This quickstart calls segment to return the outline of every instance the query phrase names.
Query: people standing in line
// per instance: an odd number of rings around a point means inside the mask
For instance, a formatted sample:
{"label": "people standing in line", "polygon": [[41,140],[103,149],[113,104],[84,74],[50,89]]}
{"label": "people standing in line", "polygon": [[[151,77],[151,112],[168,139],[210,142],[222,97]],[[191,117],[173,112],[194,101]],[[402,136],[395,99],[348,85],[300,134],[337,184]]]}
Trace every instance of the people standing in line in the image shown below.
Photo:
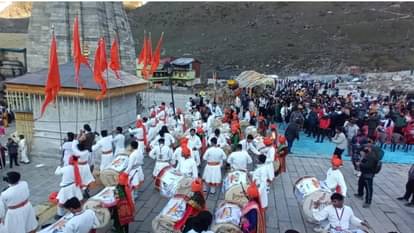
{"label": "people standing in line", "polygon": [[331,138],[331,140],[336,146],[334,151],[333,154],[338,155],[339,159],[342,159],[342,155],[346,148],[347,148],[348,142],[346,137],[341,126],[338,126],[335,130],[335,134],[333,138]]}
{"label": "people standing in line", "polygon": [[20,166],[18,162],[18,145],[12,138],[8,138],[8,141],[6,145],[8,153],[9,159],[9,164],[10,168],[13,168],[13,164],[14,162],[15,166]]}
{"label": "people standing in line", "polygon": [[299,132],[300,130],[299,125],[300,121],[291,121],[293,122],[289,122],[285,132],[285,136],[287,140],[288,146],[288,153],[292,153],[292,149],[294,140],[299,140]]}
{"label": "people standing in line", "polygon": [[[401,197],[397,198],[397,199],[402,201],[404,200],[408,202],[404,205],[411,207],[414,207],[414,164],[412,164],[410,169],[408,173],[408,179],[405,188],[405,194]],[[409,201],[409,200],[411,196],[411,201]]]}

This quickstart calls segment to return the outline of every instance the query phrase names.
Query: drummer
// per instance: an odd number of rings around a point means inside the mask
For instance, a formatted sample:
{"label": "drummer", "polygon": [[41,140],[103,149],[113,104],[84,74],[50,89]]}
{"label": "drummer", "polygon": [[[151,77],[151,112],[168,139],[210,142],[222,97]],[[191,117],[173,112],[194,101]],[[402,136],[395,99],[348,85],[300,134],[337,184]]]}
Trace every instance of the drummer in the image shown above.
{"label": "drummer", "polygon": [[158,139],[163,138],[164,140],[165,145],[169,147],[172,147],[175,142],[175,141],[174,137],[170,134],[167,126],[165,125],[163,125],[160,130],[158,134],[155,138],[151,143],[151,148],[156,146],[158,142]]}
{"label": "drummer", "polygon": [[64,233],[88,233],[90,232],[99,225],[99,220],[96,215],[94,211],[90,209],[84,210],[82,208],[81,203],[75,196],[64,203],[64,207],[73,214],[73,217],[69,219],[64,228]]}
{"label": "drummer", "polygon": [[149,157],[155,160],[156,160],[155,165],[153,172],[153,178],[155,178],[162,169],[170,165],[170,162],[173,156],[173,153],[172,148],[165,145],[165,141],[162,137],[158,141],[158,145],[151,150],[149,154]]}
{"label": "drummer", "polygon": [[342,173],[339,168],[340,168],[342,164],[342,160],[337,157],[333,157],[331,161],[332,167],[328,169],[326,179],[324,182],[329,189],[333,190],[338,193],[342,194],[346,198],[347,186],[345,182],[344,177]]}
{"label": "drummer", "polygon": [[370,228],[367,222],[361,220],[355,216],[351,207],[344,205],[344,196],[339,193],[334,193],[331,197],[332,204],[327,206],[321,210],[318,209],[320,205],[319,201],[314,202],[314,205],[312,210],[313,216],[317,221],[323,221],[327,219],[328,223],[325,229],[332,233],[350,231],[354,233],[363,233],[363,230],[351,230],[349,225],[361,225],[365,227]]}
{"label": "drummer", "polygon": [[210,186],[210,192],[211,194],[215,194],[215,187],[220,185],[222,180],[221,169],[223,162],[226,158],[226,154],[225,153],[222,149],[217,146],[217,141],[216,137],[211,139],[211,143],[212,147],[208,148],[203,157],[203,159],[207,161],[207,164],[204,170],[203,177],[204,182],[209,186]]}
{"label": "drummer", "polygon": [[273,141],[271,137],[265,137],[263,141],[265,148],[261,149],[261,151],[266,157],[266,165],[268,174],[269,182],[272,182],[275,176],[274,166],[273,163],[275,159],[275,149],[273,145]]}
{"label": "drummer", "polygon": [[268,204],[268,195],[267,193],[268,189],[268,185],[267,180],[268,182],[269,176],[268,169],[266,163],[267,157],[264,155],[259,155],[258,159],[259,161],[256,168],[252,173],[251,171],[252,179],[259,187],[258,188],[260,196],[260,201],[262,205],[262,208],[267,208]]}
{"label": "drummer", "polygon": [[136,128],[134,129],[130,128],[128,129],[129,133],[133,135],[135,139],[136,140],[137,140],[139,145],[138,148],[143,154],[148,143],[147,138],[147,130],[142,119],[140,115],[137,115],[136,126],[135,124]]}
{"label": "drummer", "polygon": [[260,153],[256,147],[253,136],[250,134],[248,134],[246,139],[241,140],[241,141],[238,143],[242,145],[242,149],[247,152],[252,153],[255,155],[260,155]]}
{"label": "drummer", "polygon": [[[179,148],[177,148],[174,154],[174,158],[178,161],[176,169],[182,174],[186,176],[191,177],[194,179],[198,178],[198,168],[195,160],[192,156],[191,150],[190,149],[187,144],[187,140],[185,139],[186,140],[181,140],[181,144]],[[181,153],[176,153],[178,151]]]}
{"label": "drummer", "polygon": [[89,196],[88,189],[88,185],[95,181],[90,169],[90,164],[88,164],[89,159],[90,160],[91,156],[91,152],[87,149],[85,147],[83,143],[79,143],[78,139],[73,141],[72,146],[72,151],[74,152],[74,156],[78,157],[78,164],[80,172],[81,180],[82,184],[82,188],[85,189],[85,197],[88,198]]}
{"label": "drummer", "polygon": [[[131,184],[130,184],[133,190],[134,188],[134,194],[136,194],[136,191],[144,181],[144,175],[142,167],[144,164],[144,155],[142,151],[138,149],[139,147],[138,142],[134,141],[131,141],[130,145],[133,151],[129,156],[128,163],[128,165],[125,171],[129,176],[129,180]],[[136,199],[136,195],[134,196]]]}
{"label": "drummer", "polygon": [[242,150],[242,146],[241,144],[237,144],[235,149],[237,149],[229,155],[227,159],[227,163],[229,163],[232,169],[235,170],[247,171],[248,164],[252,164],[252,162],[253,162],[251,157],[247,152],[247,151]]}
{"label": "drummer", "polygon": [[216,138],[217,140],[217,145],[223,149],[224,148],[227,146],[228,146],[227,139],[220,131],[220,129],[216,129],[215,128],[214,133],[211,133],[208,139],[208,145],[211,145],[211,142],[210,142],[212,138]]}
{"label": "drummer", "polygon": [[116,134],[112,139],[112,143],[114,144],[115,150],[113,155],[116,156],[120,153],[124,152],[125,150],[125,137],[122,132],[124,132],[123,131],[122,127],[118,126],[117,128],[116,126],[115,133]]}
{"label": "drummer", "polygon": [[65,202],[73,197],[75,197],[81,200],[83,199],[81,186],[82,182],[81,180],[80,173],[78,165],[78,158],[72,155],[69,160],[69,165],[62,167],[59,166],[55,171],[55,175],[62,175],[62,177],[60,185],[60,189],[57,195],[57,197],[59,204],[57,207],[57,214],[54,219],[60,219],[64,214],[64,210],[63,205]]}
{"label": "drummer", "polygon": [[255,183],[251,183],[247,189],[247,196],[249,200],[247,204],[243,207],[242,211],[241,228],[244,233],[265,233],[266,231],[265,217],[264,210],[261,205],[259,196],[259,192],[257,187]]}
{"label": "drummer", "polygon": [[191,128],[190,131],[190,135],[187,136],[188,140],[188,145],[189,147],[192,151],[192,156],[194,157],[198,167],[200,164],[200,150],[202,146],[202,144],[199,136],[197,135],[196,134],[196,130],[193,128]]}
{"label": "drummer", "polygon": [[94,152],[98,150],[99,148],[101,151],[101,158],[100,171],[101,171],[111,164],[112,160],[113,160],[112,141],[112,136],[108,134],[107,130],[102,130],[101,133],[101,139],[98,140],[96,144],[92,146],[92,151]]}

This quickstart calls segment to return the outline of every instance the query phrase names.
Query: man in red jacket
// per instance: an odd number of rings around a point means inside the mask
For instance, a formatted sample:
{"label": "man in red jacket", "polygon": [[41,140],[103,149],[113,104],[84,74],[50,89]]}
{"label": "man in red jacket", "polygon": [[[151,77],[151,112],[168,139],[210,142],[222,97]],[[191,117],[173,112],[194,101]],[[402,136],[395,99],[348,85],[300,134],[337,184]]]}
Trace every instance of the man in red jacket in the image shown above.
{"label": "man in red jacket", "polygon": [[319,120],[319,127],[318,134],[317,138],[316,143],[323,143],[324,138],[329,134],[329,127],[331,123],[331,121],[328,115],[326,114],[324,114]]}

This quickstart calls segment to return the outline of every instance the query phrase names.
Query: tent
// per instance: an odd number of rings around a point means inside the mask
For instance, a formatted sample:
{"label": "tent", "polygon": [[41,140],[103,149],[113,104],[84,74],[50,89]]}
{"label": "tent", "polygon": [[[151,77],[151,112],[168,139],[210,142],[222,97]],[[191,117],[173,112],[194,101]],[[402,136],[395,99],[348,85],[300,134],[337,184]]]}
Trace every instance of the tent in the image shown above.
{"label": "tent", "polygon": [[275,86],[275,82],[274,78],[269,77],[263,74],[261,74],[255,71],[244,71],[235,79],[237,82],[240,88],[251,88],[259,86],[267,86],[265,85],[271,86]]}

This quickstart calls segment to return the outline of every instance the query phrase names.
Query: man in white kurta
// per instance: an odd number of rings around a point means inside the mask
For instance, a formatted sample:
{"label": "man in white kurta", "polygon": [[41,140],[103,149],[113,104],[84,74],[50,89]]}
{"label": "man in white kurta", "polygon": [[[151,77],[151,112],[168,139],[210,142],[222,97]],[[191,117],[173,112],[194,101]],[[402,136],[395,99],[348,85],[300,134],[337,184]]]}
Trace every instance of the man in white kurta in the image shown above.
{"label": "man in white kurta", "polygon": [[93,144],[92,151],[94,152],[98,150],[102,151],[101,152],[101,156],[100,171],[104,170],[104,169],[110,165],[113,160],[112,140],[112,136],[108,134],[107,130],[102,130],[101,133],[101,140],[100,138],[94,146]]}
{"label": "man in white kurta", "polygon": [[187,136],[188,140],[188,146],[192,151],[192,155],[194,158],[198,167],[200,164],[200,150],[202,146],[202,144],[199,136],[197,134],[196,136],[196,131],[193,127],[190,131],[190,135]]}
{"label": "man in white kurta", "polygon": [[254,139],[252,135],[248,135],[246,140],[245,138],[238,143],[242,145],[242,150],[246,151],[255,155],[260,155],[260,153],[255,144]]}
{"label": "man in white kurta", "polygon": [[217,146],[217,140],[218,139],[214,138],[211,141],[212,147],[208,148],[205,153],[203,157],[203,159],[207,161],[207,164],[204,170],[203,177],[204,182],[209,186],[210,186],[210,191],[213,195],[215,192],[215,187],[220,185],[222,180],[221,169],[221,167],[226,158],[226,156],[225,152],[221,148]]}
{"label": "man in white kurta", "polygon": [[176,168],[179,172],[185,176],[190,177],[194,179],[198,178],[198,170],[197,165],[195,160],[191,155],[191,149],[189,148],[188,147],[186,143],[182,143],[181,145],[176,151],[179,149],[179,155],[178,153],[174,155],[178,162]]}
{"label": "man in white kurta", "polygon": [[113,156],[114,154],[114,158],[115,157],[119,154],[124,152],[125,150],[125,137],[122,132],[123,131],[122,127],[117,127],[116,130],[116,134],[117,135],[113,136],[112,143],[114,144],[115,150]]}
{"label": "man in white kurta", "polygon": [[146,128],[140,116],[138,114],[137,118],[137,122],[136,125],[137,127],[133,129],[129,128],[128,131],[131,135],[132,134],[137,141],[138,143],[138,150],[142,153],[146,152],[145,151],[147,135]]}
{"label": "man in white kurta", "polygon": [[220,148],[224,149],[224,148],[229,146],[227,142],[227,140],[226,136],[222,133],[221,134],[220,129],[216,129],[215,128],[214,133],[210,134],[209,138],[208,139],[208,145],[211,145],[210,140],[215,137],[217,140],[217,144]]}
{"label": "man in white kurta", "polygon": [[137,142],[136,141],[132,141],[130,145],[133,150],[133,152],[129,155],[128,164],[128,165],[125,171],[129,176],[129,180],[133,189],[137,189],[144,181],[144,174],[142,168],[142,167],[144,163],[144,154],[138,149],[139,147]]}
{"label": "man in white kurta", "polygon": [[57,215],[59,216],[63,216],[64,214],[63,204],[68,200],[74,197],[79,198],[77,199],[82,200],[83,198],[81,187],[77,186],[75,182],[75,176],[74,169],[75,169],[73,165],[69,165],[61,167],[59,165],[55,171],[55,175],[60,175],[62,176],[60,184],[60,189],[58,193],[57,198],[59,202],[59,206],[57,206]]}
{"label": "man in white kurta", "polygon": [[159,107],[156,117],[158,120],[164,124],[168,123],[167,122],[168,115],[166,111],[166,107],[164,102],[163,101]]}
{"label": "man in white kurta", "polygon": [[252,163],[252,159],[250,155],[245,151],[242,150],[242,145],[238,144],[236,147],[236,151],[232,152],[228,157],[227,159],[227,163],[229,163],[232,169],[235,170],[248,171],[247,166]]}
{"label": "man in white kurta", "polygon": [[30,163],[30,160],[29,160],[27,147],[26,140],[24,137],[24,135],[19,135],[19,140],[18,145],[21,158],[20,162],[26,164]]}
{"label": "man in white kurta", "polygon": [[276,153],[275,149],[273,145],[273,140],[269,137],[265,137],[263,143],[265,144],[265,148],[261,149],[261,153],[265,155],[266,157],[265,165],[266,165],[268,173],[269,181],[273,181],[273,180],[275,176],[274,166],[273,163],[275,159],[275,153]]}
{"label": "man in white kurta", "polygon": [[0,210],[5,211],[0,216],[2,222],[4,222],[6,228],[8,233],[20,233],[35,232],[38,225],[36,218],[35,210],[29,200],[30,194],[29,188],[27,182],[20,180],[20,174],[16,172],[7,172],[7,179],[9,184],[9,188],[1,193],[0,198]]}
{"label": "man in white kurta", "polygon": [[194,107],[191,111],[191,115],[192,127],[196,128],[198,123],[201,119],[201,115],[199,111],[195,108]]}
{"label": "man in white kurta", "polygon": [[341,193],[345,198],[346,196],[347,190],[347,186],[343,175],[339,168],[342,164],[342,160],[340,160],[340,159],[336,157],[331,160],[332,166],[332,167],[328,169],[326,179],[324,182],[328,188],[332,191],[338,192]]}
{"label": "man in white kurta", "polygon": [[94,211],[90,209],[84,210],[82,209],[81,204],[79,200],[75,198],[73,198],[64,203],[64,207],[69,210],[72,214],[73,217],[66,223],[64,228],[63,233],[90,233],[91,230],[96,228],[99,224],[99,220],[96,215]]}
{"label": "man in white kurta", "polygon": [[[327,226],[323,228],[327,229],[325,230],[330,230],[334,232],[341,232],[346,231],[351,229],[351,224],[357,227],[362,225],[368,227],[367,222],[361,220],[355,216],[351,207],[347,206],[343,204],[345,198],[341,194],[337,193],[333,193],[331,197],[332,204],[327,206],[320,210],[319,207],[320,204],[317,200],[314,204],[312,211],[313,217],[318,221],[322,221],[327,220],[328,222]],[[351,232],[364,232],[356,230]]]}
{"label": "man in white kurta", "polygon": [[221,109],[217,104],[216,102],[213,102],[212,107],[212,114],[216,117],[221,117],[223,114]]}
{"label": "man in white kurta", "polygon": [[72,144],[74,139],[74,134],[70,132],[67,134],[67,138],[66,140],[61,147],[61,149],[63,153],[63,159],[62,157],[63,166],[65,166],[69,165],[69,159],[73,154],[72,148]]}
{"label": "man in white kurta", "polygon": [[164,139],[160,138],[158,144],[156,147],[152,148],[149,154],[150,158],[154,159],[156,161],[155,164],[153,172],[153,177],[155,178],[159,173],[162,169],[170,165],[170,162],[173,156],[173,152],[171,148],[165,145],[164,140]]}
{"label": "man in white kurta", "polygon": [[91,183],[95,181],[95,180],[91,172],[88,162],[90,160],[91,154],[85,147],[82,143],[81,145],[78,140],[74,140],[72,144],[72,150],[74,154],[74,156],[78,157],[78,164],[82,183],[82,187],[86,187]]}
{"label": "man in white kurta", "polygon": [[265,155],[260,155],[258,159],[259,163],[258,163],[256,168],[251,174],[253,180],[256,184],[258,186],[260,197],[261,204],[263,208],[267,208],[268,204],[268,196],[267,192],[268,188],[268,182],[267,182],[270,177],[268,175],[268,170],[266,164],[266,159],[267,159]]}

